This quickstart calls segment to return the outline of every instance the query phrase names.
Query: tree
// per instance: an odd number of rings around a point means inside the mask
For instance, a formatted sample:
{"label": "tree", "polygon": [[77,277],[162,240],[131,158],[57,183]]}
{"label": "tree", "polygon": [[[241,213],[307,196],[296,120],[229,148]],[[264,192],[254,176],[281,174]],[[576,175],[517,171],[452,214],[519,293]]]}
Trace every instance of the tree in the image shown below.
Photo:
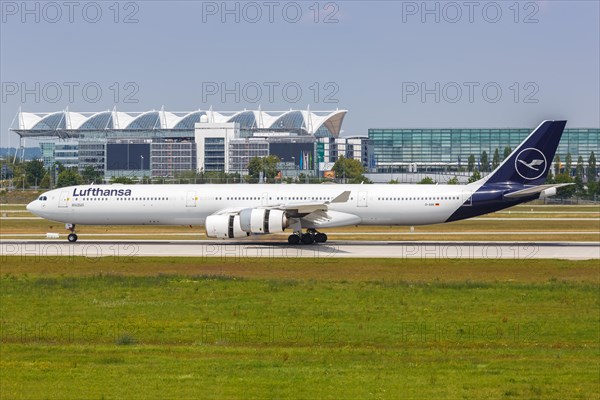
{"label": "tree", "polygon": [[248,164],[248,170],[249,176],[254,182],[258,182],[258,180],[263,169],[262,159],[259,157],[254,157],[252,158],[251,158]]}
{"label": "tree", "polygon": [[570,153],[567,153],[565,160],[565,173],[570,176],[571,176],[572,170],[572,157]]}
{"label": "tree", "polygon": [[361,162],[357,160],[353,159],[345,158],[344,156],[340,156],[334,165],[332,169],[335,173],[336,177],[341,178],[352,183],[370,182],[364,175],[364,168]]}
{"label": "tree", "polygon": [[133,179],[129,177],[123,176],[119,176],[121,177],[112,177],[110,181],[112,185],[112,183],[129,184],[133,184],[135,183]]}
{"label": "tree", "polygon": [[249,162],[248,167],[249,174],[253,182],[258,182],[260,176],[262,171],[264,178],[268,181],[273,181],[279,172],[277,167],[280,161],[279,157],[275,155],[271,155],[261,158],[257,157],[253,157]]}
{"label": "tree", "polygon": [[473,154],[471,154],[468,158],[468,168],[467,166],[468,172],[473,172],[475,168],[475,158]]}
{"label": "tree", "polygon": [[578,197],[585,197],[587,193],[584,184],[584,161],[582,156],[579,156],[577,161],[574,180],[576,188],[576,193]]}
{"label": "tree", "polygon": [[494,170],[499,166],[500,162],[500,157],[498,148],[496,148],[493,156],[492,165],[492,170]]}
{"label": "tree", "polygon": [[480,170],[483,172],[487,172],[488,170],[489,165],[488,156],[487,152],[484,150],[481,155],[480,160]]}
{"label": "tree", "polygon": [[593,200],[597,200],[600,195],[600,184],[597,182],[593,181],[589,181],[587,184],[588,189],[587,190],[587,194],[589,198]]}
{"label": "tree", "polygon": [[552,169],[549,169],[548,172],[546,179],[546,183],[548,184],[552,184],[555,183],[554,178],[554,176],[552,172]]}
{"label": "tree", "polygon": [[49,189],[50,187],[50,174],[48,173],[46,173],[42,179],[39,184],[39,187],[43,189]]}
{"label": "tree", "polygon": [[559,155],[557,154],[556,153],[554,160],[554,175],[556,175],[560,174],[561,168],[561,160]]}
{"label": "tree", "polygon": [[25,175],[21,174],[22,175],[15,176],[12,181],[12,183],[15,189],[24,189],[29,188],[26,177]]}
{"label": "tree", "polygon": [[95,169],[92,165],[88,165],[82,170],[81,175],[83,182],[87,184],[94,183],[102,183],[103,179],[103,174]]}
{"label": "tree", "polygon": [[455,175],[454,177],[449,179],[447,183],[448,184],[450,185],[454,185],[459,184],[459,181],[457,177]]}
{"label": "tree", "polygon": [[510,155],[512,151],[510,147],[508,146],[507,146],[504,148],[503,159],[505,159]]}
{"label": "tree", "polygon": [[588,160],[588,172],[587,177],[588,175],[587,181],[590,182],[595,182],[596,180],[597,171],[596,164],[596,158],[594,152],[592,151]]}
{"label": "tree", "polygon": [[[575,185],[571,185],[563,187],[557,189],[557,196],[564,198],[568,198],[572,197],[575,193],[576,189]],[[557,174],[554,180],[556,184],[565,183],[573,183],[573,179],[566,173]]]}
{"label": "tree", "polygon": [[59,173],[56,187],[61,187],[78,185],[82,184],[82,179],[75,169],[66,169]]}
{"label": "tree", "polygon": [[13,170],[8,164],[4,163],[3,163],[1,167],[0,174],[0,178],[1,180],[10,179],[13,177]]}
{"label": "tree", "polygon": [[435,181],[430,177],[426,177],[417,183],[420,184],[435,184]]}
{"label": "tree", "polygon": [[40,160],[31,160],[25,164],[25,171],[27,182],[31,185],[39,185],[43,178],[46,173],[43,162]]}
{"label": "tree", "polygon": [[263,170],[268,182],[274,181],[279,172],[279,170],[277,167],[280,162],[279,156],[274,155],[270,155],[263,158]]}
{"label": "tree", "polygon": [[577,161],[576,168],[576,177],[581,178],[579,179],[583,182],[585,172],[584,161],[582,156],[579,156]]}
{"label": "tree", "polygon": [[468,179],[468,183],[471,183],[477,181],[481,179],[481,173],[480,175],[479,171],[474,171],[473,175]]}

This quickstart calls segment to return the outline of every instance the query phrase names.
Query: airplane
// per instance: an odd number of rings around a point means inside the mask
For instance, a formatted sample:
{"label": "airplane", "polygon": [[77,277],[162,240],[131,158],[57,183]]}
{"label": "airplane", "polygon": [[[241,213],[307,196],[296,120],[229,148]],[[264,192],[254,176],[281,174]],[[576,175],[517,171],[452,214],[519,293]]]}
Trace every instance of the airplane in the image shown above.
{"label": "airplane", "polygon": [[444,223],[466,219],[497,211],[526,202],[555,195],[558,188],[569,184],[544,184],[567,121],[544,121],[491,173],[478,181],[464,185],[360,184],[268,184],[126,185],[120,184],[70,186],[47,191],[27,205],[27,210],[43,218],[64,223],[69,232],[68,242],[77,242],[76,225],[204,225],[207,237],[212,238],[231,239],[291,231],[287,242],[292,245],[301,244],[325,243],[328,237],[318,229],[357,225],[386,225],[411,226]]}

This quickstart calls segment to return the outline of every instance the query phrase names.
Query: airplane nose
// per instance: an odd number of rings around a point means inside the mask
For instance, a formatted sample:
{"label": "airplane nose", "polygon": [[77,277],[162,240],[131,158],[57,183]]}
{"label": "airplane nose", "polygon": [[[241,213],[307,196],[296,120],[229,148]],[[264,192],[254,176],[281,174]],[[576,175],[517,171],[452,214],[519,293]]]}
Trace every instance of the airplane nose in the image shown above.
{"label": "airplane nose", "polygon": [[33,212],[34,208],[33,203],[34,205],[34,201],[27,204],[26,208],[29,212]]}

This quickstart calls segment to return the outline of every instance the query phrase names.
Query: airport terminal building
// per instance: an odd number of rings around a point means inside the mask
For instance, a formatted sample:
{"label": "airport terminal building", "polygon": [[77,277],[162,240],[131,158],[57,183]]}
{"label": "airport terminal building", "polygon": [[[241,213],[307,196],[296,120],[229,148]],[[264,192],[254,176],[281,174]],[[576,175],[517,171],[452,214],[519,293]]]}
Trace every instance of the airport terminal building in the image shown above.
{"label": "airport terminal building", "polygon": [[[52,113],[37,113],[19,112],[11,129],[21,137],[39,139],[44,163],[49,167],[59,162],[66,167],[84,168],[90,166],[103,173],[106,179],[121,176],[173,177],[184,171],[213,171],[246,174],[249,160],[253,157],[262,157],[272,154],[280,157],[283,176],[320,175],[331,169],[340,156],[360,160],[367,172],[384,174],[399,173],[453,172],[466,169],[470,155],[474,156],[478,168],[481,163],[481,155],[485,150],[490,165],[497,149],[501,161],[506,148],[514,149],[535,128],[459,129],[414,129],[406,128],[368,129],[368,136],[353,136],[339,137],[347,110],[320,111],[302,110],[279,111],[246,110],[235,112],[218,112],[211,109],[188,112],[173,112],[158,110],[135,113],[112,110],[93,113],[79,113],[66,110]],[[563,163],[569,153],[574,167],[580,155],[586,164],[592,151],[600,161],[600,128],[566,128],[557,151]]]}
{"label": "airport terminal building", "polygon": [[[406,128],[368,129],[368,137],[372,143],[376,167],[379,172],[454,171],[466,167],[470,154],[474,156],[477,165],[480,165],[482,152],[486,151],[490,165],[497,148],[502,161],[505,148],[514,149],[532,132],[533,128],[461,129],[414,129]],[[566,128],[563,134],[557,152],[563,163],[569,153],[575,165],[579,156],[583,157],[586,166],[592,150],[599,161],[600,139],[600,128]]]}
{"label": "airport terminal building", "polygon": [[59,162],[67,167],[77,167],[81,170],[88,166],[104,173],[105,178],[124,176],[135,176],[172,177],[182,171],[213,171],[246,174],[249,160],[253,157],[263,157],[270,154],[277,155],[290,170],[310,175],[315,174],[326,155],[317,160],[317,143],[333,140],[347,141],[339,136],[347,110],[322,111],[300,110],[279,111],[245,110],[237,112],[218,112],[211,109],[189,112],[170,112],[165,110],[130,113],[120,112],[116,110],[93,113],[79,113],[66,110],[52,113],[37,113],[19,112],[15,119],[17,123],[10,129],[23,138],[36,138],[40,140],[44,163],[49,166]]}

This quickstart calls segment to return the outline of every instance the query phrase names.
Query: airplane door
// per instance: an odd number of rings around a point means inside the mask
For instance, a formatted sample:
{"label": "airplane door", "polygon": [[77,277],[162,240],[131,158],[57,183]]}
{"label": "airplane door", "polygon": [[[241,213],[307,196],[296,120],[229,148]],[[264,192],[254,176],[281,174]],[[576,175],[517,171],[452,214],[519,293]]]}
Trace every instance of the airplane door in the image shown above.
{"label": "airplane door", "polygon": [[59,202],[58,207],[62,208],[66,208],[68,207],[69,193],[69,192],[65,190],[66,191],[62,191],[59,198]]}
{"label": "airplane door", "polygon": [[265,206],[269,204],[268,193],[262,193],[261,196],[261,205]]}
{"label": "airplane door", "polygon": [[196,207],[198,198],[195,191],[189,191],[187,192],[186,201],[186,207]]}
{"label": "airplane door", "polygon": [[368,193],[365,191],[361,191],[359,192],[358,193],[358,199],[357,197],[358,204],[357,202],[358,207],[367,207],[367,203]]}
{"label": "airplane door", "polygon": [[471,206],[472,204],[472,192],[468,191],[463,191],[462,193],[462,197],[463,205],[466,206]]}

